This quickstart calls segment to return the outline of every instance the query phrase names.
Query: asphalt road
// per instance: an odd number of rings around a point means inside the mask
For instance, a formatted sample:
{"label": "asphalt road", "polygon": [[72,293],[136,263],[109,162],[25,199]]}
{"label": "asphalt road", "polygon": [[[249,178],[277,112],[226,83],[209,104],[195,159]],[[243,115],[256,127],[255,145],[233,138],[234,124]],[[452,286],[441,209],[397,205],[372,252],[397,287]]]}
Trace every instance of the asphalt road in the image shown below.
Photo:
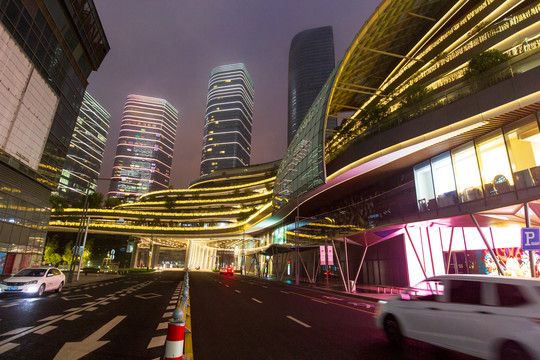
{"label": "asphalt road", "polygon": [[171,314],[176,290],[184,275],[184,272],[165,272],[161,273],[134,275],[66,288],[61,294],[48,293],[41,298],[31,298],[8,296],[0,297],[0,359],[66,359],[73,360],[84,357],[84,359],[155,359],[163,356],[166,331],[166,323]]}
{"label": "asphalt road", "polygon": [[245,276],[226,276],[215,273],[190,272],[190,293],[194,356],[198,360],[231,359],[425,359],[468,359],[472,358],[409,340],[402,352],[397,352],[388,345],[384,333],[374,326],[375,302],[357,299]]}

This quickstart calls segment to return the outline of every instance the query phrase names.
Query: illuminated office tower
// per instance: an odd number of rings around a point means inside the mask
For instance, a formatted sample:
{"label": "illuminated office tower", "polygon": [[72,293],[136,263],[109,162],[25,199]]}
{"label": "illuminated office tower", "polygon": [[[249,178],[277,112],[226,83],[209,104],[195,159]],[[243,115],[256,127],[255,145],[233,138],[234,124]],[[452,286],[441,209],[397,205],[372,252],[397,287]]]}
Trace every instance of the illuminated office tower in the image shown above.
{"label": "illuminated office tower", "polygon": [[251,138],[253,111],[253,83],[243,63],[237,64],[225,65],[214,68],[211,72],[208,91],[200,174],[206,175],[220,169],[231,168],[250,165]]}
{"label": "illuminated office tower", "polygon": [[88,187],[89,194],[95,192],[102,162],[106,140],[109,128],[111,115],[86,91],[83,99],[74,132],[70,143],[68,152],[58,187],[57,192],[61,196],[70,204],[74,204],[81,201]]}
{"label": "illuminated office tower", "polygon": [[155,98],[138,95],[129,95],[126,101],[112,174],[112,178],[117,180],[111,182],[108,198],[117,198],[134,199],[143,194],[153,191],[168,189],[178,118],[178,111],[164,99]]}
{"label": "illuminated office tower", "polygon": [[[288,92],[288,144],[290,144],[297,130],[309,109],[333,70],[335,66],[333,34],[332,26],[326,26],[302,31],[295,36],[291,43],[289,55]],[[335,118],[330,118],[327,120],[335,122]]]}

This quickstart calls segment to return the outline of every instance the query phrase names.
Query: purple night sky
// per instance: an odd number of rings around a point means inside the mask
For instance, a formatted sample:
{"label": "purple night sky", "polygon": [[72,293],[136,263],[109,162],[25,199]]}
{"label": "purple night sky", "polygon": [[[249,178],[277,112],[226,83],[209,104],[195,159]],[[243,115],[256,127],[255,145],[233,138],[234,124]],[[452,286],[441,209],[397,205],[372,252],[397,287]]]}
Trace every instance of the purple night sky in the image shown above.
{"label": "purple night sky", "polygon": [[[367,19],[374,11],[380,0],[162,0],[94,0],[111,48],[100,68],[90,76],[87,90],[112,116],[101,176],[110,178],[125,99],[130,94],[136,94],[164,98],[180,111],[170,183],[176,188],[186,188],[199,174],[208,81],[211,69],[220,65],[241,62],[245,64],[254,82],[255,109],[253,123],[251,165],[280,159],[286,151],[287,121],[288,54],[291,40],[299,32],[305,29],[329,25],[333,27],[336,63],[342,56]],[[101,181],[97,190],[107,195],[108,181]]]}

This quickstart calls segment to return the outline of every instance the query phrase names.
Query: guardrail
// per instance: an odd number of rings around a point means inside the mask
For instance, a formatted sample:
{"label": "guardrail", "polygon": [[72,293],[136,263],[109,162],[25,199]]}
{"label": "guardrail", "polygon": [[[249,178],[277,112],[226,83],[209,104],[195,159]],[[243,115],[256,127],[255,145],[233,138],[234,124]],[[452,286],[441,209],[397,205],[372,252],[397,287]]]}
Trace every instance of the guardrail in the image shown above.
{"label": "guardrail", "polygon": [[181,286],[181,295],[178,300],[175,308],[173,312],[173,318],[169,320],[167,336],[165,346],[165,351],[164,360],[188,360],[193,359],[193,353],[191,337],[191,320],[189,298],[189,271],[186,270],[185,278]]}

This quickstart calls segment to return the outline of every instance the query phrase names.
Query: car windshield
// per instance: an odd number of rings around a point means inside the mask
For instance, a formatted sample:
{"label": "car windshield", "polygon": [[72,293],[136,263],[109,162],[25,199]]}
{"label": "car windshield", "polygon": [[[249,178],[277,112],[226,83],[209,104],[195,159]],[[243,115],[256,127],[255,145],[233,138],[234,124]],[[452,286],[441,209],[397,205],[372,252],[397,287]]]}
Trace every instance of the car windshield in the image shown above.
{"label": "car windshield", "polygon": [[435,301],[436,297],[444,294],[444,287],[443,283],[438,280],[434,281],[423,281],[411,288],[404,294],[400,297],[404,300],[418,300]]}
{"label": "car windshield", "polygon": [[44,269],[26,269],[22,270],[15,275],[15,277],[41,277],[45,276],[46,270]]}

